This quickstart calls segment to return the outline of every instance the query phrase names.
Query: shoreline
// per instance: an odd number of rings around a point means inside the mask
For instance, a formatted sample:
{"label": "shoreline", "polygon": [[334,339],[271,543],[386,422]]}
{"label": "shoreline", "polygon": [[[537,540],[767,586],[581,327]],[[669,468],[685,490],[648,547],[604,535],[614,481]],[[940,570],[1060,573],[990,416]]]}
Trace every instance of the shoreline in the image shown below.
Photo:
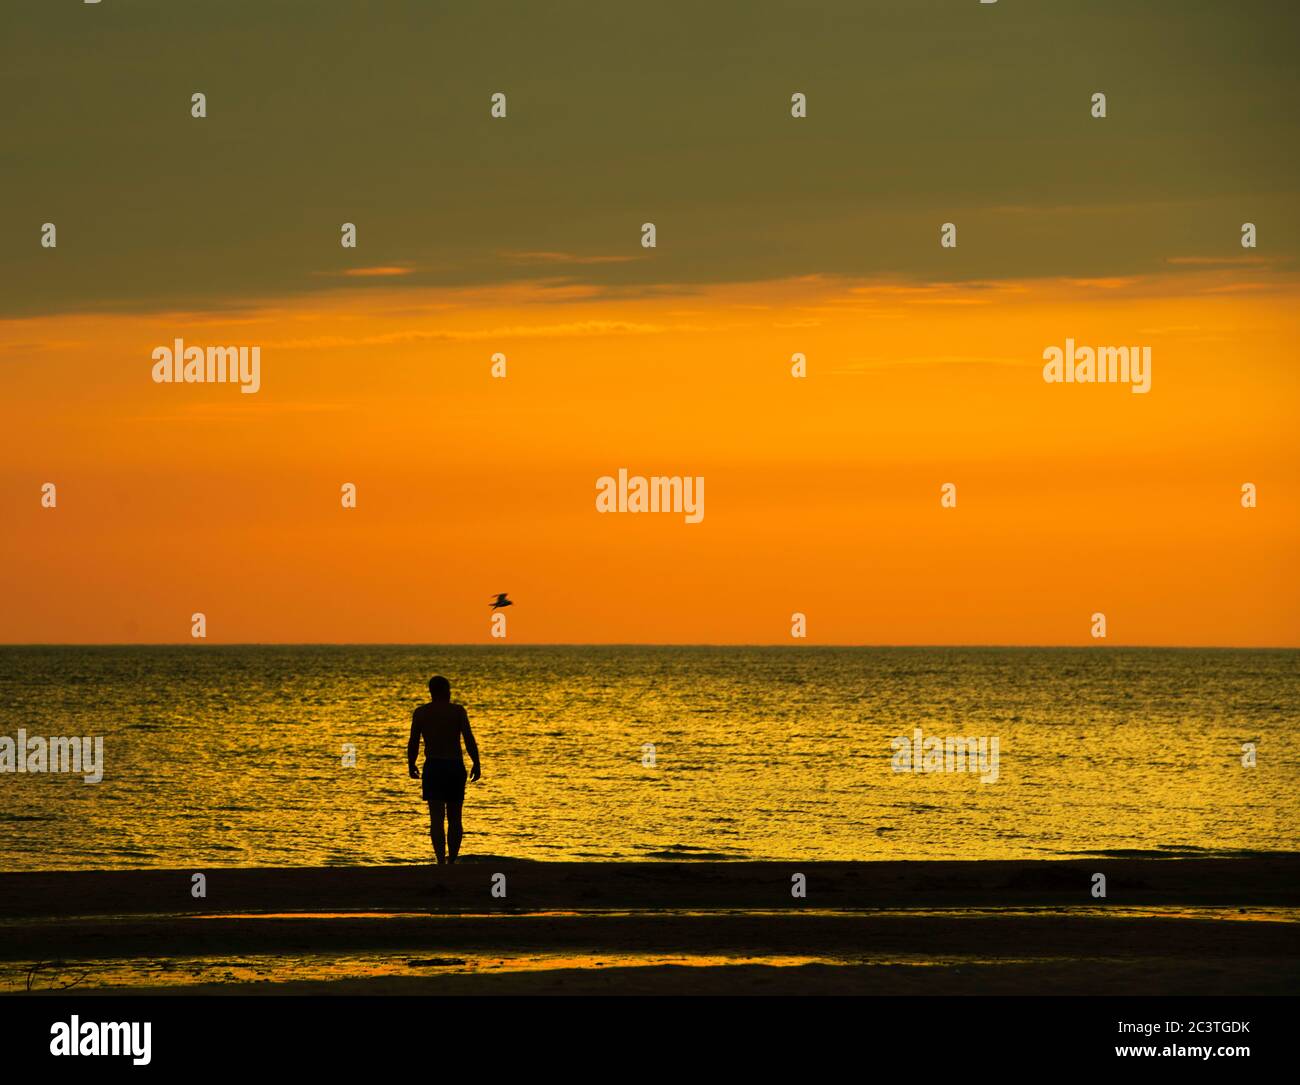
{"label": "shoreline", "polygon": [[[37,977],[31,992],[51,996],[67,976],[75,993],[223,994],[814,993],[1029,993],[1300,994],[1300,853],[1231,858],[960,861],[553,863],[491,859],[443,867],[209,868],[205,899],[190,897],[191,871],[132,870],[0,874],[0,968],[7,993],[23,992],[23,972]],[[1106,898],[1092,896],[1093,875],[1106,875]],[[806,879],[806,897],[791,895],[796,873]]]}
{"label": "shoreline", "polygon": [[[1281,852],[1230,857],[1136,857],[1024,860],[737,861],[691,860],[553,862],[467,856],[453,867],[424,864],[306,867],[213,867],[0,873],[0,918],[258,911],[530,911],[584,907],[651,909],[694,908],[766,909],[771,908],[993,907],[1075,905],[1300,906],[1300,852]],[[204,873],[208,890],[201,900],[190,895],[193,874]],[[806,895],[798,900],[791,896],[792,876],[801,872],[806,878]],[[1105,901],[1092,897],[1095,874],[1106,877]],[[505,898],[492,896],[492,878],[505,874]]]}

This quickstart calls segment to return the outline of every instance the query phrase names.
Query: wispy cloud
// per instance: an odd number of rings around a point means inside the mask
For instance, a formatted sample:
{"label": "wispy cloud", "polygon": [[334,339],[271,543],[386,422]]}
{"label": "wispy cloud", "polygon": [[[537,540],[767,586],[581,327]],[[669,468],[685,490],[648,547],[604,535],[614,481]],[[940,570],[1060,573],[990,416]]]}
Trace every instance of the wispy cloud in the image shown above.
{"label": "wispy cloud", "polygon": [[315,275],[331,277],[362,278],[386,278],[407,276],[414,273],[416,269],[410,266],[398,265],[351,268],[335,271],[316,271]]}
{"label": "wispy cloud", "polygon": [[1169,265],[1202,269],[1229,269],[1245,267],[1260,268],[1280,268],[1292,263],[1289,259],[1257,254],[1244,254],[1229,256],[1216,255],[1208,256],[1186,256],[1168,257],[1165,262]]}
{"label": "wispy cloud", "polygon": [[555,251],[507,251],[500,254],[501,258],[514,263],[527,264],[564,264],[587,265],[631,262],[641,258],[635,255],[584,255]]}

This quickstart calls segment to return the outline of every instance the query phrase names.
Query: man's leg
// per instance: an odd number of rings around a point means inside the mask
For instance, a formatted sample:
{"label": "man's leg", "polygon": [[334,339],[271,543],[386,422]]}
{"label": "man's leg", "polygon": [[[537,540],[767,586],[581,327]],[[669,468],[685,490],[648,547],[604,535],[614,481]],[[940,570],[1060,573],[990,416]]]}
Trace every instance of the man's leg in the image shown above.
{"label": "man's leg", "polygon": [[448,802],[447,807],[448,838],[450,862],[454,863],[457,859],[463,835],[462,816],[462,804]]}
{"label": "man's leg", "polygon": [[440,801],[432,801],[428,802],[430,818],[430,835],[437,861],[440,866],[445,863],[445,845],[443,824],[444,804]]}

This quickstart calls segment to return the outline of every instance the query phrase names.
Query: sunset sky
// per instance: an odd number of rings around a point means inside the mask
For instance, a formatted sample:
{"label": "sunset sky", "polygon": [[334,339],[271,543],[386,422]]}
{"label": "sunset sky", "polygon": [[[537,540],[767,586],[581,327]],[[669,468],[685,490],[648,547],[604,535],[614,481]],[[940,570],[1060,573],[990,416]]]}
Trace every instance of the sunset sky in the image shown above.
{"label": "sunset sky", "polygon": [[[209,642],[489,642],[489,599],[510,592],[509,642],[789,643],[792,612],[805,613],[812,644],[1092,644],[1090,615],[1106,613],[1109,644],[1300,646],[1300,531],[1297,76],[1291,61],[1300,11],[1259,3],[1259,20],[1220,5],[839,4],[662,4],[632,20],[618,6],[378,4],[345,15],[318,3],[129,6],[111,1],[24,9],[0,46],[7,135],[0,153],[0,589],[2,642],[190,642],[190,614],[206,614]],[[151,351],[177,338],[196,345],[260,345],[262,388],[153,384]],[[624,467],[638,474],[705,476],[705,516],[597,514],[596,479]],[[1044,383],[1043,349],[1075,342],[1152,348],[1153,389]],[[341,223],[357,223],[357,249],[339,246]],[[957,224],[957,249],[939,247],[941,223]],[[808,94],[808,118],[790,118],[793,92]],[[1258,248],[1241,248],[1241,223],[1258,225]],[[488,116],[495,91],[508,94],[508,117]],[[641,248],[641,223],[656,223],[658,248]],[[207,94],[208,117],[190,117],[192,92]],[[342,483],[357,484],[358,508],[340,507]],[[58,248],[40,247],[43,222],[58,226]],[[1088,112],[1095,91],[1108,94],[1105,120]],[[57,484],[58,508],[40,507],[45,482]],[[1258,486],[1258,508],[1240,506],[1245,482]],[[940,486],[952,482],[959,505],[940,508]],[[507,355],[507,378],[490,376],[493,353]],[[790,376],[793,353],[807,355],[807,378]]]}

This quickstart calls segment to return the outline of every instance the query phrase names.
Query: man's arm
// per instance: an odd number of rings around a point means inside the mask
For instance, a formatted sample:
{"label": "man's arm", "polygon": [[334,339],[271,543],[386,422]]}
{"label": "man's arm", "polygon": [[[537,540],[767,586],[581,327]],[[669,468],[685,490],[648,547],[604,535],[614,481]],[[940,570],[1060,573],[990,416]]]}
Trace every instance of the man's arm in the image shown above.
{"label": "man's arm", "polygon": [[472,758],[472,767],[469,780],[474,781],[479,779],[481,775],[480,753],[470,726],[467,713],[462,709],[462,717],[461,732],[464,739],[466,748]]}
{"label": "man's arm", "polygon": [[416,765],[419,750],[420,734],[416,714],[413,712],[409,737],[407,746],[408,772],[411,778],[420,779],[419,771]]}

